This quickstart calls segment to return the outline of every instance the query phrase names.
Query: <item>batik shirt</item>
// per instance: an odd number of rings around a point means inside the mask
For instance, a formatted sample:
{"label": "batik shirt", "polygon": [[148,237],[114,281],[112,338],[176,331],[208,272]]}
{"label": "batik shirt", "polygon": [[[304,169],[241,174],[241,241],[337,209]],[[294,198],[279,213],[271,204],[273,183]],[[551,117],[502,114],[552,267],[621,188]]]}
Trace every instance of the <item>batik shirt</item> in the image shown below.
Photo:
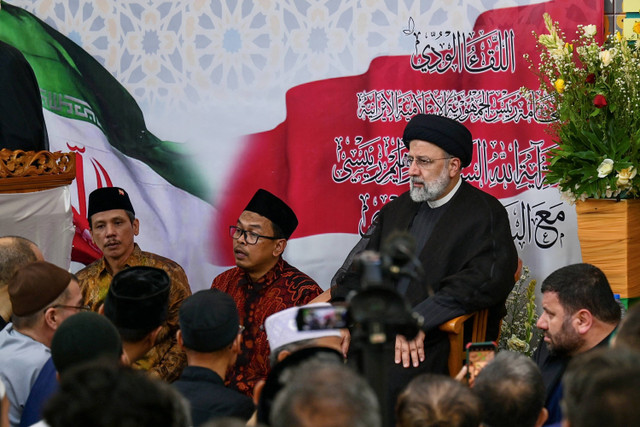
{"label": "batik shirt", "polygon": [[[165,380],[171,382],[177,379],[186,365],[186,356],[177,343],[176,332],[179,328],[178,315],[179,308],[183,300],[191,294],[190,288],[186,274],[180,265],[173,261],[155,254],[141,251],[138,245],[134,243],[134,250],[126,261],[125,268],[136,266],[146,266],[160,268],[167,272],[171,282],[167,319],[158,335],[155,346],[141,359],[134,363],[134,367],[147,370]],[[77,273],[85,304],[91,305],[92,310],[97,311],[105,299],[113,276],[107,269],[104,257],[94,262]]]}
{"label": "batik shirt", "polygon": [[212,288],[218,289],[231,295],[236,303],[238,309],[241,324],[245,326],[241,351],[234,366],[227,375],[227,384],[250,397],[257,381],[265,378],[270,368],[269,363],[269,355],[270,351],[264,326],[265,319],[272,314],[287,308],[306,304],[320,294],[322,290],[314,280],[280,258],[276,265],[256,282],[252,282],[248,274],[242,269],[236,267],[226,271],[216,277],[212,284]]}

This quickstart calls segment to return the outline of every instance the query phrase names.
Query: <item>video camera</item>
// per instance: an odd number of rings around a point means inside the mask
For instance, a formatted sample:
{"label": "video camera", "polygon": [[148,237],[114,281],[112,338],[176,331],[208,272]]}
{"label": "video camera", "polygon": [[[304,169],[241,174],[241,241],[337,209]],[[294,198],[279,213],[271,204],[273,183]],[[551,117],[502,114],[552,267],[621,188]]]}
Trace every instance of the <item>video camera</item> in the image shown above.
{"label": "video camera", "polygon": [[415,242],[412,236],[407,233],[393,235],[382,245],[380,253],[372,251],[364,251],[354,258],[349,275],[352,280],[359,280],[359,290],[350,292],[344,305],[305,307],[299,310],[296,321],[299,330],[337,329],[349,328],[351,335],[351,344],[349,361],[368,381],[378,396],[385,426],[390,426],[392,417],[388,410],[389,389],[387,382],[389,366],[394,357],[396,335],[402,335],[408,340],[412,340],[419,332],[423,322],[422,317],[413,311],[407,302],[397,289],[407,285],[410,280],[421,278],[424,273],[420,262],[415,255]]}
{"label": "video camera", "polygon": [[396,334],[404,335],[409,340],[415,337],[422,323],[422,317],[413,312],[403,297],[396,289],[399,281],[419,278],[423,273],[421,264],[414,254],[415,243],[413,237],[406,233],[400,233],[391,236],[382,246],[380,253],[373,251],[364,251],[354,258],[349,275],[360,282],[359,291],[352,291],[347,297],[344,305],[305,307],[299,310],[296,321],[299,330],[316,330],[349,328],[355,339],[361,336],[369,343],[376,344],[386,342],[388,336],[394,339]]}

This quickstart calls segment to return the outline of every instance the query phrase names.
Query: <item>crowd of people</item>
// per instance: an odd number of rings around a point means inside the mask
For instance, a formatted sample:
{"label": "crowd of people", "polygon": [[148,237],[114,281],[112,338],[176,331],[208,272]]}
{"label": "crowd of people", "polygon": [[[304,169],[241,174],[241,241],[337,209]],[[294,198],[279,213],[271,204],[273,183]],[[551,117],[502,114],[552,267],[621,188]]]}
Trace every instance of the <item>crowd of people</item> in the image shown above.
{"label": "crowd of people", "polygon": [[[410,177],[410,189],[385,205],[324,292],[313,279],[285,261],[282,255],[299,221],[284,200],[263,189],[256,191],[229,230],[236,266],[213,278],[211,288],[192,294],[185,272],[175,261],[142,250],[134,240],[141,228],[126,189],[115,187],[100,188],[90,193],[88,215],[92,239],[104,256],[74,274],[46,261],[36,244],[20,236],[0,237],[0,427],[89,425],[100,426],[229,426],[256,425],[280,427],[541,426],[632,426],[640,421],[640,409],[634,405],[640,395],[640,304],[631,308],[623,320],[606,277],[595,265],[571,264],[551,273],[541,285],[542,311],[537,326],[545,335],[532,358],[502,350],[469,382],[464,370],[454,379],[448,373],[449,341],[438,325],[457,316],[488,308],[487,341],[497,340],[518,261],[506,211],[496,198],[464,182],[459,172],[471,162],[473,142],[470,132],[457,121],[434,115],[418,114],[409,121],[402,136],[408,152],[404,160]],[[366,251],[380,252],[400,232],[409,237],[413,260],[410,271],[387,284],[422,320],[415,335],[389,328],[370,335],[382,347],[380,371],[362,370],[360,357],[354,357],[350,326],[340,329],[298,328],[301,307],[322,310],[347,303],[363,289],[358,259]]]}

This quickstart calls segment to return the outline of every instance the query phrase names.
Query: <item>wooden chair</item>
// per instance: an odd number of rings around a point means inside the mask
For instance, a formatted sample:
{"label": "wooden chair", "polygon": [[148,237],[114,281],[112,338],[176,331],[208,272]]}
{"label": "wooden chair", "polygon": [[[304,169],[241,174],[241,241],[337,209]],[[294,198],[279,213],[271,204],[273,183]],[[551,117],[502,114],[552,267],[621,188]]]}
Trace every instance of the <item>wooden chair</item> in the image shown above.
{"label": "wooden chair", "polygon": [[466,321],[473,318],[471,342],[482,342],[486,340],[486,334],[488,315],[488,308],[474,313],[464,315],[450,320],[440,325],[439,329],[447,333],[450,347],[448,362],[449,373],[453,378],[459,372],[462,367],[465,356],[464,327]]}
{"label": "wooden chair", "polygon": [[[465,355],[464,328],[466,321],[472,322],[471,342],[481,342],[486,341],[486,337],[488,317],[489,313],[488,309],[484,309],[476,312],[460,316],[450,320],[440,325],[439,329],[447,333],[450,346],[450,350],[448,360],[448,367],[450,376],[455,377],[462,368]],[[522,267],[522,260],[518,258],[518,266],[514,277],[515,283],[520,279]]]}

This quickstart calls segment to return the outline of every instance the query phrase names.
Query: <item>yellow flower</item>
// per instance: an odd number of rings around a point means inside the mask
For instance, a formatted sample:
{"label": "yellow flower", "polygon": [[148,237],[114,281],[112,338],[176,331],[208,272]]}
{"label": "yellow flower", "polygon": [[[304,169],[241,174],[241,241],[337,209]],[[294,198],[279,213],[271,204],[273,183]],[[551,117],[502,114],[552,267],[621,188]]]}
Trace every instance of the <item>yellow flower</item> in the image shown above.
{"label": "yellow flower", "polygon": [[628,167],[630,168],[623,169],[618,172],[617,177],[617,187],[625,187],[629,185],[631,179],[633,179],[637,174],[637,170],[632,166]]}
{"label": "yellow flower", "polygon": [[565,81],[562,79],[557,79],[554,83],[554,85],[558,93],[563,93],[563,92],[565,88]]}
{"label": "yellow flower", "polygon": [[620,32],[618,31],[617,31],[615,36],[617,41],[620,42],[622,41],[622,36]]}
{"label": "yellow flower", "polygon": [[637,34],[640,34],[640,21],[636,21],[633,26],[633,32]]}
{"label": "yellow flower", "polygon": [[613,170],[614,161],[610,159],[606,158],[608,159],[604,159],[597,169],[598,174],[598,178],[603,178],[610,174]]}

